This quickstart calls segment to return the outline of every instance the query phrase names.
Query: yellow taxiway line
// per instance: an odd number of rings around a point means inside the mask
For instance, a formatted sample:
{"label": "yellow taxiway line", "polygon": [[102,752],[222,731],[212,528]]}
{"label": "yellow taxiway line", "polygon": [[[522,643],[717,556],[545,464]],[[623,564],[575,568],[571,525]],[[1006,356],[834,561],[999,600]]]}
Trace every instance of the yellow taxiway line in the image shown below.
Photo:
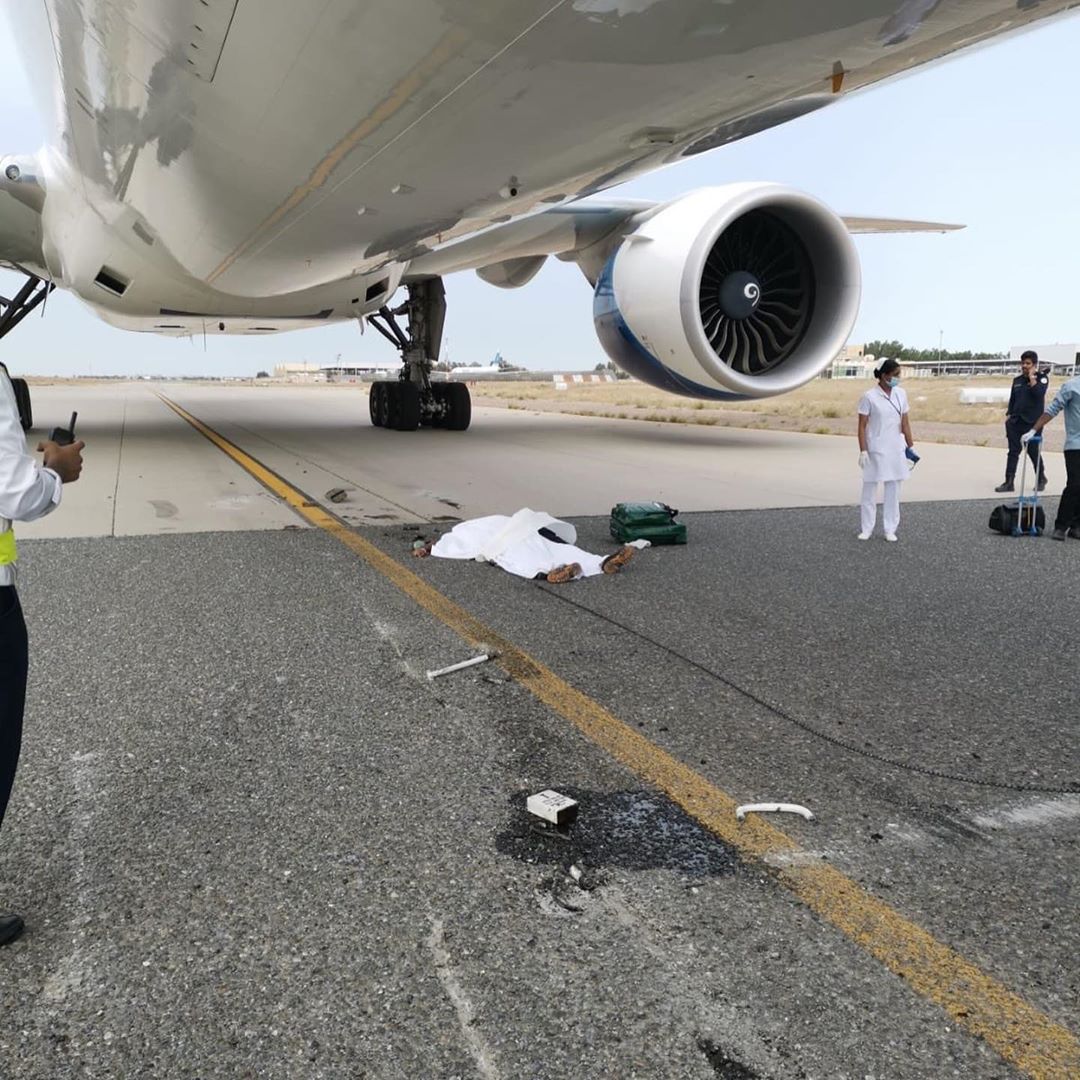
{"label": "yellow taxiway line", "polygon": [[795,840],[755,816],[736,822],[735,800],[507,640],[503,638],[265,466],[172,401],[160,395],[163,402],[311,524],[326,531],[472,645],[484,645],[498,652],[497,662],[534,696],[573,724],[595,744],[671,799],[745,859],[763,863],[768,856],[787,855],[767,871],[816,913],[906,981],[913,990],[943,1008],[957,1026],[987,1042],[1005,1060],[1035,1080],[1076,1080],[1080,1075],[1080,1040],[1068,1030],[830,865],[790,858],[802,852]]}

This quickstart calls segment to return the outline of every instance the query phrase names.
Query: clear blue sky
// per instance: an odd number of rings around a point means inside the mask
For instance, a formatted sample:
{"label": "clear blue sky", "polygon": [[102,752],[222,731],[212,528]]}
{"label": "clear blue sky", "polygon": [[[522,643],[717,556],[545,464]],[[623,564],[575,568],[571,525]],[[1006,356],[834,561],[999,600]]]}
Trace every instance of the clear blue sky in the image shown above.
{"label": "clear blue sky", "polygon": [[[944,62],[887,85],[851,97],[822,112],[626,185],[618,194],[665,199],[702,185],[749,179],[777,180],[801,187],[841,212],[962,222],[970,227],[960,234],[858,238],[864,273],[863,308],[852,341],[894,337],[914,346],[935,347],[943,330],[945,348],[1005,349],[1014,344],[1080,340],[1080,306],[1076,301],[1077,251],[1080,246],[1080,143],[1076,102],[1080,100],[1080,19],[1079,14]],[[3,359],[16,371],[32,374],[248,374],[284,361],[392,360],[390,347],[374,332],[361,337],[355,325],[281,334],[272,340],[217,337],[193,342],[130,334],[107,327],[69,295],[51,297],[46,319],[32,317],[4,341]],[[456,363],[488,362],[498,350],[509,361],[539,369],[586,369],[605,359],[592,329],[590,288],[575,267],[551,259],[539,276],[521,291],[503,291],[485,285],[470,273],[447,279],[449,356]],[[0,91],[3,152],[33,152],[44,139],[13,44],[7,33],[0,36]],[[7,296],[14,279],[0,273],[0,288]]]}

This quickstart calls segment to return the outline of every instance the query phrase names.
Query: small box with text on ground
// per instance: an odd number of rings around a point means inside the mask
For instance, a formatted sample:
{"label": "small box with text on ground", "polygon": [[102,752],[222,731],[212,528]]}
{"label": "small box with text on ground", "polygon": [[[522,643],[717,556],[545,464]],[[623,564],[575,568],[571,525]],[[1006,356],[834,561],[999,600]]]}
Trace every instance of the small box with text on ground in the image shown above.
{"label": "small box with text on ground", "polygon": [[578,811],[578,802],[551,789],[527,797],[526,807],[529,813],[553,824],[559,828],[566,828],[576,819]]}

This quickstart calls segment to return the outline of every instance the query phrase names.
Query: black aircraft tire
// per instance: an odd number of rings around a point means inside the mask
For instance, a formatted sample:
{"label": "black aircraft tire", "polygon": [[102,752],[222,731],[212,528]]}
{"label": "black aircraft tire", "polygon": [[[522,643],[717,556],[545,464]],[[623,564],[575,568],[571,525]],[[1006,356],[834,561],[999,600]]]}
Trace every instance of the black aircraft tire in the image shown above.
{"label": "black aircraft tire", "polygon": [[385,428],[390,426],[391,388],[391,384],[382,381],[379,385],[379,396],[377,404],[378,425]]}
{"label": "black aircraft tire", "polygon": [[379,399],[381,396],[381,389],[383,384],[380,382],[374,382],[371,386],[369,393],[369,409],[370,419],[373,426],[381,426],[379,414]]}
{"label": "black aircraft tire", "polygon": [[22,429],[27,432],[33,425],[33,415],[30,391],[26,380],[21,378],[12,378],[12,384],[16,401]]}
{"label": "black aircraft tire", "polygon": [[397,413],[395,426],[397,430],[406,431],[414,431],[420,426],[421,410],[421,404],[419,390],[414,384],[407,382],[401,382],[396,385],[397,392],[396,397]]}
{"label": "black aircraft tire", "polygon": [[400,398],[399,389],[401,384],[396,382],[388,382],[384,384],[385,390],[385,422],[383,426],[393,430],[398,428],[400,412]]}
{"label": "black aircraft tire", "polygon": [[467,430],[471,421],[471,397],[468,387],[463,383],[453,382],[447,384],[449,411],[444,425],[450,430],[459,431]]}

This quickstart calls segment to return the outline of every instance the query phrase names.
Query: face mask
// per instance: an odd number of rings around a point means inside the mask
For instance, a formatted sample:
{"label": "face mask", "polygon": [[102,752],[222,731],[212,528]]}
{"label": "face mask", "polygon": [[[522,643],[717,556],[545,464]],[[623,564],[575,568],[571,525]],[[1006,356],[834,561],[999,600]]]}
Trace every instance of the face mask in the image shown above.
{"label": "face mask", "polygon": [[895,376],[888,379],[888,386],[891,388],[895,388],[900,385],[900,378]]}

